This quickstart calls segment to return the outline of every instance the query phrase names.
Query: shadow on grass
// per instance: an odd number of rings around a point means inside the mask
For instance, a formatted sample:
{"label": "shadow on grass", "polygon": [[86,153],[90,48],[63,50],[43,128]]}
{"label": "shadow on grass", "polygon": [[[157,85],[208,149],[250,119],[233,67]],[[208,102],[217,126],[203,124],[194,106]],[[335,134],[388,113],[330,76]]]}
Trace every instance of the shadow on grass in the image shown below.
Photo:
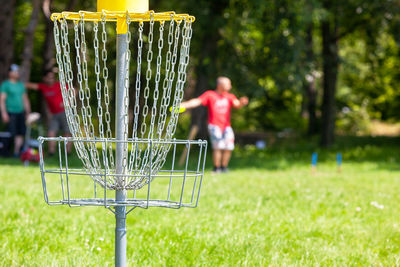
{"label": "shadow on grass", "polygon": [[336,157],[337,153],[342,153],[343,164],[350,163],[375,163],[378,169],[400,170],[400,161],[396,156],[400,150],[400,138],[394,137],[367,137],[341,136],[337,138],[335,145],[329,148],[319,148],[317,139],[283,139],[264,150],[260,150],[253,146],[238,147],[234,152],[231,163],[232,168],[257,168],[273,170],[292,168],[298,166],[304,166],[311,165],[311,157],[313,152],[318,152],[318,163],[336,164]]}
{"label": "shadow on grass", "polygon": [[[400,138],[396,137],[367,137],[345,136],[338,136],[335,145],[329,148],[320,148],[317,139],[282,139],[262,151],[253,146],[236,147],[231,160],[230,169],[238,169],[253,168],[271,170],[282,170],[295,167],[302,167],[311,165],[311,156],[313,152],[318,152],[318,163],[336,164],[336,154],[341,152],[343,160],[343,164],[350,163],[375,163],[377,168],[396,171],[400,170],[400,159],[396,156],[400,150]],[[80,168],[84,167],[74,151],[68,158],[69,167],[74,168]],[[20,159],[10,158],[0,158],[0,165],[24,166]],[[45,165],[51,165],[58,166],[60,162],[57,155],[52,157],[46,157]],[[206,170],[212,169],[212,160],[211,149],[208,149],[206,166]],[[165,166],[170,166],[172,160],[169,156]],[[182,151],[177,151],[177,157],[180,157]],[[37,166],[39,167],[37,163],[30,163],[30,166]]]}

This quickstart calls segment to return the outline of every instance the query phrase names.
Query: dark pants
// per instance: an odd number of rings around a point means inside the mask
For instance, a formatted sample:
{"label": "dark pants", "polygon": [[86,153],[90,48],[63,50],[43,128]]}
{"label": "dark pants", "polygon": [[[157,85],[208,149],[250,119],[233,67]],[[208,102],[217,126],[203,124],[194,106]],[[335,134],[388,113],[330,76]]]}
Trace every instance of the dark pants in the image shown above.
{"label": "dark pants", "polygon": [[25,120],[25,114],[23,113],[9,113],[9,119],[8,129],[11,134],[12,137],[17,136],[19,135],[24,136],[26,131]]}

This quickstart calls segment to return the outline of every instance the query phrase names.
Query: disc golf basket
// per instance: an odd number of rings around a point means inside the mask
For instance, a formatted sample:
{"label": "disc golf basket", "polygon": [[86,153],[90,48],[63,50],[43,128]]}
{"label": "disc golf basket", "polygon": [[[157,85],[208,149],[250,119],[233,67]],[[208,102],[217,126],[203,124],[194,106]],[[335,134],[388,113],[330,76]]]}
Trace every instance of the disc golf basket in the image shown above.
{"label": "disc golf basket", "polygon": [[[45,201],[51,205],[88,206],[103,206],[114,212],[116,219],[115,242],[115,266],[126,266],[126,215],[135,208],[163,207],[167,208],[196,207],[198,203],[206,156],[207,142],[200,140],[194,141],[174,139],[185,82],[194,17],[173,12],[157,13],[148,10],[148,1],[112,1],[98,0],[97,12],[65,12],[52,14],[59,76],[66,116],[72,137],[39,138],[40,167]],[[46,142],[58,142],[58,167],[45,166],[44,148]],[[188,150],[184,167],[178,168],[175,160],[179,151]],[[73,143],[79,160],[69,157],[67,143]],[[115,59],[107,49],[113,41],[116,45]],[[111,74],[115,70],[115,86],[111,86]],[[115,114],[114,120],[110,114]]]}

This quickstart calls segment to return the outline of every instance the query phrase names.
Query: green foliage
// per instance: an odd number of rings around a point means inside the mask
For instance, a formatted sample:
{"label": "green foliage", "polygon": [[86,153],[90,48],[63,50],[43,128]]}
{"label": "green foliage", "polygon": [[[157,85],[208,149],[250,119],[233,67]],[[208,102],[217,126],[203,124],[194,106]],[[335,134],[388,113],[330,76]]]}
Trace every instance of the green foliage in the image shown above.
{"label": "green foliage", "polygon": [[[220,75],[231,76],[233,83],[233,92],[239,96],[246,95],[250,97],[250,104],[246,111],[235,111],[235,124],[239,129],[258,130],[279,130],[290,127],[299,131],[304,131],[304,120],[301,115],[304,111],[305,96],[303,86],[306,75],[313,73],[321,73],[321,22],[337,17],[340,48],[340,68],[338,80],[337,111],[345,107],[360,108],[367,98],[369,103],[365,108],[370,118],[386,120],[395,120],[400,118],[399,71],[397,67],[399,63],[400,26],[399,5],[398,1],[382,0],[367,1],[355,0],[348,1],[302,0],[298,1],[230,0],[218,1],[198,0],[174,1],[150,1],[151,9],[158,11],[174,10],[180,13],[189,13],[198,17],[195,23],[191,51],[191,76],[194,80],[202,73],[208,78],[205,89],[212,89],[215,85],[215,78]],[[27,26],[31,9],[31,1],[17,1],[17,8],[15,18],[15,61],[20,63],[24,37],[23,29]],[[42,14],[35,36],[35,54],[32,64],[31,80],[37,82],[41,80],[43,60],[42,54],[45,37],[45,19]],[[313,40],[312,47],[314,58],[310,59],[306,51],[306,30],[313,25]],[[96,2],[92,1],[78,1],[73,10],[95,10]],[[317,114],[320,114],[322,78],[319,74],[316,81],[318,95]],[[54,0],[53,10],[58,12],[66,9],[69,2]],[[31,94],[34,110],[40,109],[36,94]],[[211,53],[206,52],[210,43],[215,42],[216,50]],[[115,52],[115,45],[110,42],[107,49],[112,56]],[[339,121],[340,130],[354,131],[343,126],[343,121]],[[90,86],[94,91],[94,81],[90,80]],[[114,77],[116,73],[110,72],[110,77]],[[364,123],[354,119],[355,124]],[[91,42],[90,32],[87,41]],[[131,55],[135,57],[135,48]],[[357,128],[365,128],[358,124]]]}
{"label": "green foliage", "polygon": [[399,58],[399,50],[394,38],[383,29],[381,29],[378,38],[371,43],[353,37],[347,41],[349,45],[343,51],[343,57],[350,59],[343,66],[344,70],[342,75],[343,83],[346,83],[349,88],[342,95],[347,104],[359,105],[368,98],[368,103],[367,107],[368,113],[374,118],[385,120],[400,118],[399,105],[400,94],[398,88],[400,73],[397,67],[400,63]]}
{"label": "green foliage", "polygon": [[356,105],[352,105],[352,108],[344,107],[338,114],[338,118],[336,122],[338,127],[338,131],[343,134],[362,135],[366,135],[370,134],[371,129],[370,127],[371,119],[368,112],[367,107],[367,100],[360,106]]}

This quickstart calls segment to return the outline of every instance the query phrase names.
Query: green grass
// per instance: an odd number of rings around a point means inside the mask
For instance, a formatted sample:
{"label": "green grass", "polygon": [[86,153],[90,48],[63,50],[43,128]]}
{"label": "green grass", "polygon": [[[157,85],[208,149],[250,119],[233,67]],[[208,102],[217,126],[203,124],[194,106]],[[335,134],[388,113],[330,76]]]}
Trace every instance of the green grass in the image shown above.
{"label": "green grass", "polygon": [[[265,151],[258,151],[250,147],[235,150],[230,173],[216,176],[206,173],[198,208],[174,210],[157,208],[147,210],[137,209],[128,215],[128,265],[149,266],[260,266],[264,265],[279,266],[293,265],[298,266],[366,266],[370,265],[387,266],[400,265],[400,168],[398,155],[400,147],[400,139],[380,138],[340,138],[337,146],[329,150],[319,150],[319,163],[316,175],[311,175],[310,168],[311,153],[317,149],[314,142],[292,140],[275,145]],[[100,207],[69,208],[65,206],[49,206],[44,202],[38,166],[22,167],[17,161],[0,159],[0,266],[112,266],[114,259],[114,215],[109,211]],[[343,169],[341,173],[336,172],[335,155],[339,150],[343,155]]]}

